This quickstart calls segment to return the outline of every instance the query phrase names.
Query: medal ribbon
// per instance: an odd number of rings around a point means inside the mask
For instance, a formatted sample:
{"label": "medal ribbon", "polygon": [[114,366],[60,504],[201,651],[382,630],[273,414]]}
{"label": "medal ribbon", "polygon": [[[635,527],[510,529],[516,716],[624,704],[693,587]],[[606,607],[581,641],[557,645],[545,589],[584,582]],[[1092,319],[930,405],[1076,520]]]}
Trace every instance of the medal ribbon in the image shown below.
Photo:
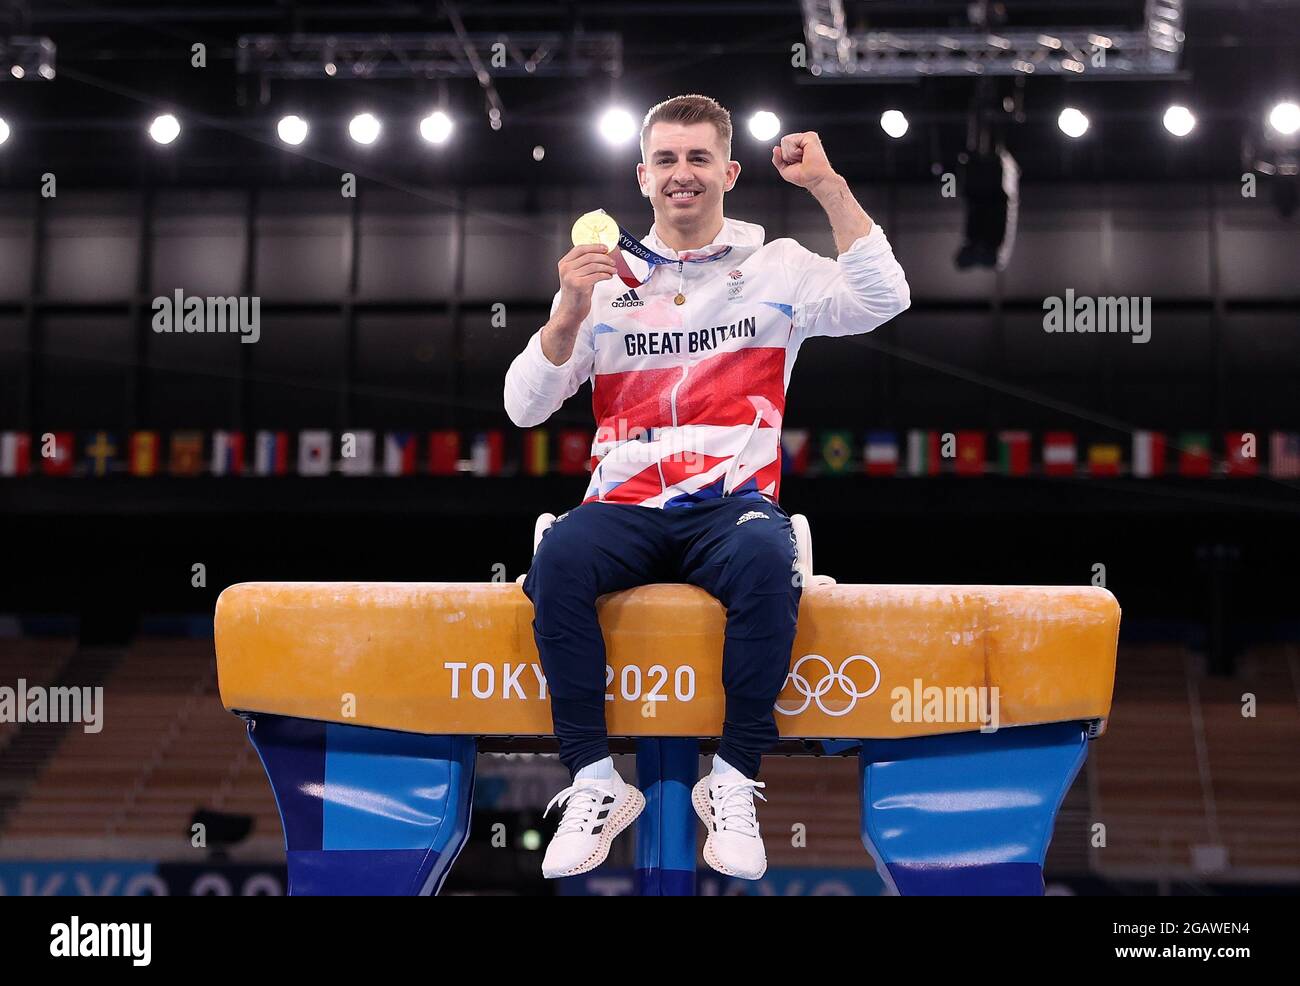
{"label": "medal ribbon", "polygon": [[[617,272],[621,280],[630,288],[637,288],[648,282],[658,266],[680,263],[698,263],[707,262],[721,258],[731,251],[731,246],[723,247],[711,254],[699,257],[683,257],[678,260],[667,258],[654,251],[632,236],[620,224],[618,242],[614,257]],[[638,280],[624,258],[622,251],[626,251],[649,265],[649,270],[644,280]]]}

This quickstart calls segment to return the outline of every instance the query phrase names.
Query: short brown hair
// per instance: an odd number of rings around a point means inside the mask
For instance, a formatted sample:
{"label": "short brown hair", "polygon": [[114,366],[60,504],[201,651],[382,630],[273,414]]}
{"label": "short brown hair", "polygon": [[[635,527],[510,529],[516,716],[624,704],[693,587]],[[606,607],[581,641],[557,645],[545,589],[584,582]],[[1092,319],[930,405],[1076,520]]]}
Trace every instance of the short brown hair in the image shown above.
{"label": "short brown hair", "polygon": [[646,142],[652,126],[658,122],[673,122],[687,124],[706,122],[713,124],[726,150],[726,157],[730,159],[733,130],[729,111],[713,98],[698,94],[688,94],[673,97],[657,104],[648,111],[643,122],[640,139],[643,161],[646,156]]}

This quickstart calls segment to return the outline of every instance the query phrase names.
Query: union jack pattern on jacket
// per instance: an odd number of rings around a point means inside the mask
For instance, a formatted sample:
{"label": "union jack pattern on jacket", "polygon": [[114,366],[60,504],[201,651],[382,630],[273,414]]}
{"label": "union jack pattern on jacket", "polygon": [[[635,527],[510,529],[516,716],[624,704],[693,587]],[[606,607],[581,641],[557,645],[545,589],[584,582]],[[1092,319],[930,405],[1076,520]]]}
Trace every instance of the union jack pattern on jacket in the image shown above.
{"label": "union jack pattern on jacket", "polygon": [[[882,229],[876,225],[835,260],[816,255],[788,237],[764,244],[764,230],[756,224],[727,219],[712,245],[678,255],[661,241],[653,226],[644,241],[652,250],[680,263],[659,266],[646,284],[632,290],[616,277],[595,285],[591,312],[581,324],[570,359],[558,367],[543,354],[539,329],[512,363],[505,380],[505,407],[513,423],[523,428],[543,423],[590,378],[597,429],[591,451],[591,480],[583,500],[672,508],[719,496],[744,495],[778,500],[781,459],[780,435],[787,387],[800,345],[813,336],[843,336],[869,332],[909,307],[910,289]],[[687,298],[683,305],[673,304],[679,291]]]}

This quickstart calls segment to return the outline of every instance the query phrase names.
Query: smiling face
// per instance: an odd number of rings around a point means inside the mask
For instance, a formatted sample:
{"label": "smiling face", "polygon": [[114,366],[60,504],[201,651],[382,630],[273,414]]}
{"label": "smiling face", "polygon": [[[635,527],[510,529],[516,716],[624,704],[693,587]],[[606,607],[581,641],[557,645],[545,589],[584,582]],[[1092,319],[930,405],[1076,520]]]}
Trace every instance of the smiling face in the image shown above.
{"label": "smiling face", "polygon": [[645,160],[636,167],[641,191],[652,201],[657,232],[669,246],[678,251],[707,245],[721,228],[723,216],[723,195],[733,187],[740,171],[739,162],[727,160],[727,148],[713,123],[656,122],[650,129],[645,142]]}

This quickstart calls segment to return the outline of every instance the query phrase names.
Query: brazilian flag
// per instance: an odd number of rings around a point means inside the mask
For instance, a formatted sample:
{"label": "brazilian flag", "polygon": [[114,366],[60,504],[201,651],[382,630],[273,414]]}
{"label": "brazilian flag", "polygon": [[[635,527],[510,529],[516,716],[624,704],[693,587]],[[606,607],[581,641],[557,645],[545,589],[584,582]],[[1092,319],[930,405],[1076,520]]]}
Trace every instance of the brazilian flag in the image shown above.
{"label": "brazilian flag", "polygon": [[854,442],[853,432],[846,430],[840,431],[825,431],[821,433],[821,460],[824,472],[828,474],[841,474],[851,471]]}

